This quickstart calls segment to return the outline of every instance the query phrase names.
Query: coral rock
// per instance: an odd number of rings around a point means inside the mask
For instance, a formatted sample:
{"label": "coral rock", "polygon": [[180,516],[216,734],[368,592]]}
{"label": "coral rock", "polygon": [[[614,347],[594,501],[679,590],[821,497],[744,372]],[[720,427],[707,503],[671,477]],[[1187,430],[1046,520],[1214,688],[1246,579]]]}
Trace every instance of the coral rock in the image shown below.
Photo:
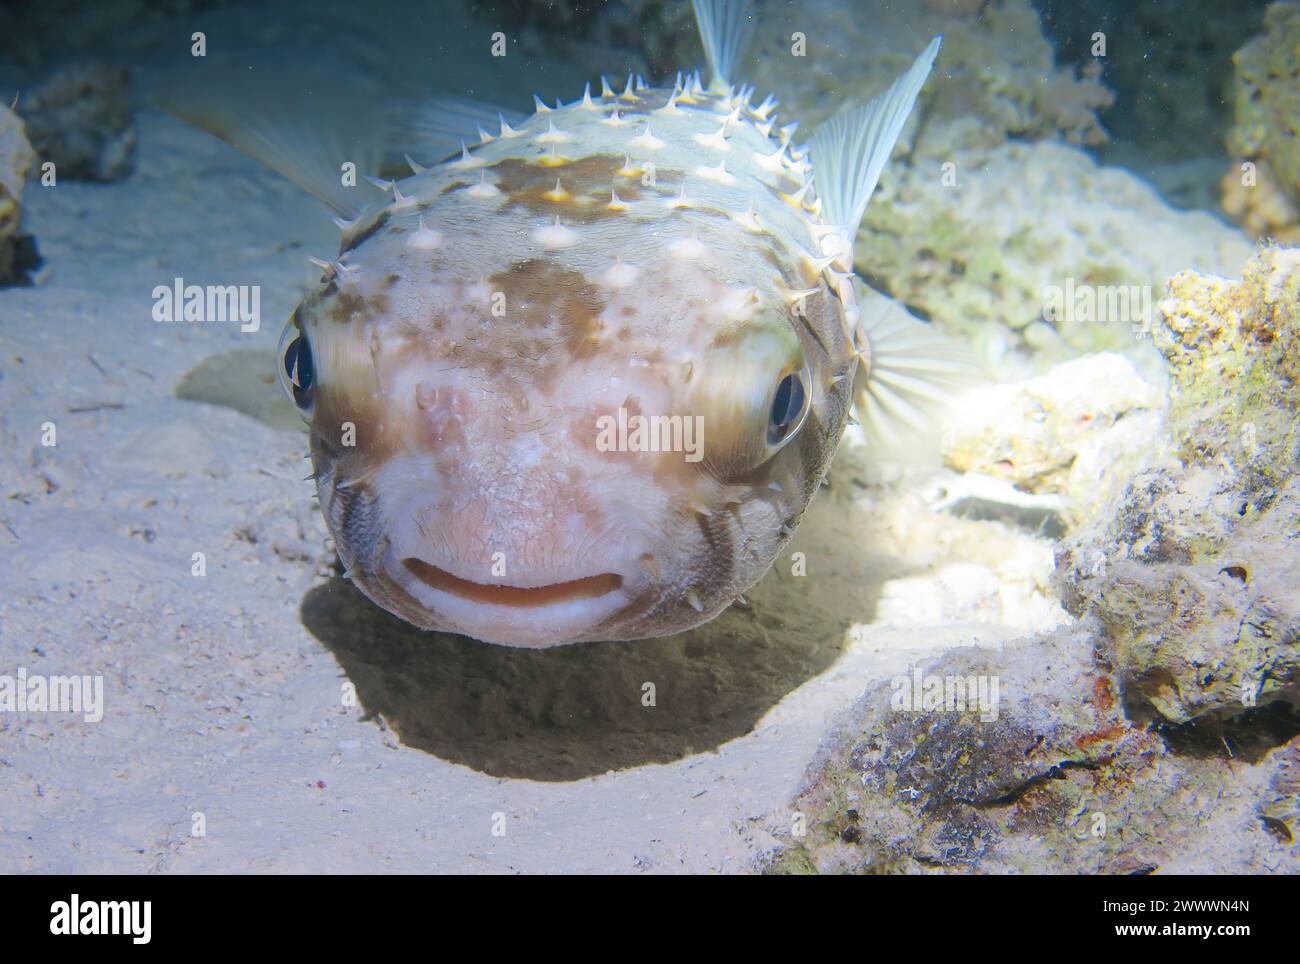
{"label": "coral rock", "polygon": [[[1253,250],[1247,238],[1207,213],[1173,211],[1148,183],[1121,168],[1101,166],[1082,150],[1058,143],[1040,142],[961,151],[949,156],[914,158],[910,167],[899,165],[881,184],[868,209],[856,249],[857,267],[875,287],[929,316],[940,327],[983,343],[997,338],[1036,351],[1047,363],[1085,352],[1132,350],[1169,277],[1187,267],[1216,272],[1236,271]],[[1053,290],[1073,295],[1047,320]],[[945,159],[953,164],[951,187],[940,180]],[[1121,312],[1108,311],[1117,293],[1127,296]],[[1076,303],[1083,294],[1096,296],[1092,311]]]}
{"label": "coral rock", "polygon": [[24,259],[23,248],[31,242],[20,234],[24,181],[28,170],[34,161],[35,156],[27,139],[22,120],[5,106],[0,105],[0,284],[10,283],[20,274]]}
{"label": "coral rock", "polygon": [[[1284,244],[1300,244],[1300,205],[1286,194],[1267,162],[1262,160],[1243,163],[1241,167],[1234,163],[1221,181],[1221,204],[1227,213],[1258,239],[1272,239]],[[1243,169],[1245,164],[1253,165],[1248,169]]]}
{"label": "coral rock", "polygon": [[[1059,138],[1078,144],[1102,144],[1108,139],[1095,113],[1112,102],[1112,95],[1093,71],[1081,77],[1074,69],[1058,67],[1038,16],[1028,0],[992,0],[974,17],[968,3],[875,5],[870,13],[839,0],[804,0],[792,29],[806,36],[806,51],[795,53],[788,31],[765,31],[749,49],[752,62],[763,64],[762,80],[802,124],[801,131],[809,131],[850,99],[870,99],[886,88],[901,67],[937,33],[945,37],[938,63],[945,81],[926,86],[924,138],[933,130],[941,141],[957,138],[963,146],[996,146],[1011,137],[1026,139]],[[786,15],[782,4],[765,4],[758,14],[778,21]]]}
{"label": "coral rock", "polygon": [[1234,55],[1236,70],[1235,94],[1236,123],[1229,137],[1229,148],[1245,158],[1267,158],[1283,189],[1291,198],[1300,201],[1300,63],[1295,56],[1300,43],[1300,2],[1288,0],[1270,5],[1265,15],[1263,32]]}
{"label": "coral rock", "polygon": [[[769,827],[784,843],[769,867],[776,872],[1042,872],[1100,873],[1300,871],[1300,849],[1295,848],[1299,756],[1294,715],[1279,697],[1293,696],[1300,671],[1300,577],[1297,567],[1300,446],[1300,251],[1268,248],[1249,261],[1239,282],[1185,272],[1172,279],[1149,332],[1170,368],[1170,403],[1161,445],[1147,445],[1150,462],[1111,504],[1114,511],[1057,547],[1056,580],[1075,623],[995,649],[956,649],[868,691],[829,735],[790,814],[775,815]],[[1203,729],[1194,720],[1218,712]]]}
{"label": "coral rock", "polygon": [[58,175],[74,179],[96,181],[115,181],[128,176],[133,169],[136,134],[131,115],[128,73],[125,69],[100,65],[79,65],[63,69],[25,96],[20,106],[31,142],[43,160],[55,162]]}
{"label": "coral rock", "polygon": [[1174,443],[1170,458],[1136,475],[1113,515],[1057,549],[1065,607],[1078,615],[1095,615],[1116,652],[1117,668],[1129,698],[1146,702],[1166,719],[1182,723],[1213,710],[1237,710],[1270,698],[1300,677],[1300,578],[1297,574],[1296,518],[1300,516],[1300,395],[1300,250],[1267,248],[1248,264],[1241,282],[1184,273],[1172,279],[1152,333],[1168,363],[1172,377],[1169,428]]}
{"label": "coral rock", "polygon": [[944,461],[959,472],[976,472],[1010,482],[1020,491],[1036,494],[1061,494],[1067,523],[1074,526],[1091,517],[1140,466],[1148,440],[1157,433],[1162,406],[1156,390],[1144,381],[1127,357],[1104,352],[1062,363],[1040,376],[1019,383],[994,385],[971,395],[945,427]]}
{"label": "coral rock", "polygon": [[[1015,643],[1002,651],[960,649],[866,694],[818,761],[792,810],[803,816],[803,837],[786,832],[787,845],[771,865],[775,872],[931,873],[936,871],[990,873],[1140,873],[1152,871],[1188,847],[1237,775],[1220,760],[1201,766],[1195,782],[1179,779],[1183,767],[1157,736],[1129,722],[1103,664],[1095,658],[1089,626],[1062,629],[1035,641]],[[996,695],[996,714],[939,697],[939,686],[966,685],[968,680]],[[916,702],[917,680],[923,690],[936,681],[934,703]],[[1237,819],[1265,837],[1254,815],[1244,806]]]}

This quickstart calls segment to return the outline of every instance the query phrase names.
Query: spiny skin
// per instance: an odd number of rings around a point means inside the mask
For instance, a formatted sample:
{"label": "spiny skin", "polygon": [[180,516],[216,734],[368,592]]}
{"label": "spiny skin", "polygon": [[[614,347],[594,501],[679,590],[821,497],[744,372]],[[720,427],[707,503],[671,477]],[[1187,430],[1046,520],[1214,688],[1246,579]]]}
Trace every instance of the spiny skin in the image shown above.
{"label": "spiny skin", "polygon": [[[711,619],[766,573],[818,487],[845,423],[858,359],[851,336],[855,312],[847,262],[822,256],[848,247],[816,218],[806,160],[793,160],[788,131],[773,135],[767,109],[689,84],[671,90],[642,88],[545,110],[454,158],[403,180],[345,230],[338,261],[289,323],[309,339],[316,366],[311,438],[320,501],[349,576],[372,600],[415,625],[523,647],[667,635]],[[599,451],[597,424],[623,407],[629,414],[703,416],[703,459],[691,463],[679,452]],[[781,446],[768,444],[767,425],[779,383],[790,372],[803,372],[810,404],[803,426]]]}

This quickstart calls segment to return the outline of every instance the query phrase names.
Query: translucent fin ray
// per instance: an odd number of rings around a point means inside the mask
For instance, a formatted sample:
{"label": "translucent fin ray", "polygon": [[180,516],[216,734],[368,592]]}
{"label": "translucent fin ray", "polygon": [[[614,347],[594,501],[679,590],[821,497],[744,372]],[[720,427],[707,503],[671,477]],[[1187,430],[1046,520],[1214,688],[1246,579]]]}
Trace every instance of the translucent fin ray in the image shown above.
{"label": "translucent fin ray", "polygon": [[828,223],[844,228],[850,240],[855,235],[871,196],[938,53],[943,38],[937,36],[888,90],[865,104],[851,103],[817,128],[811,140],[814,181],[823,206],[823,219]]}
{"label": "translucent fin ray", "polygon": [[725,90],[732,82],[734,69],[753,23],[753,0],[692,0],[695,16],[711,74],[711,86]]}
{"label": "translucent fin ray", "polygon": [[855,332],[861,358],[854,386],[854,403],[865,440],[875,458],[894,463],[938,466],[940,425],[946,410],[960,392],[980,382],[980,372],[964,345],[935,331],[930,325],[915,318],[899,303],[874,291],[855,278],[854,287],[860,313]]}
{"label": "translucent fin ray", "polygon": [[473,99],[447,95],[398,104],[390,113],[390,125],[394,131],[392,151],[400,155],[407,154],[424,163],[433,164],[460,152],[462,142],[472,145],[480,141],[480,130],[496,135],[503,120],[512,127],[522,123],[527,115]]}
{"label": "translucent fin ray", "polygon": [[214,65],[165,77],[165,82],[157,84],[151,99],[157,107],[219,137],[237,149],[268,166],[345,217],[352,218],[374,197],[370,191],[344,185],[343,164],[354,163],[357,180],[379,169],[388,132],[382,112],[373,109],[380,95],[354,79],[344,83],[312,73],[241,69]]}

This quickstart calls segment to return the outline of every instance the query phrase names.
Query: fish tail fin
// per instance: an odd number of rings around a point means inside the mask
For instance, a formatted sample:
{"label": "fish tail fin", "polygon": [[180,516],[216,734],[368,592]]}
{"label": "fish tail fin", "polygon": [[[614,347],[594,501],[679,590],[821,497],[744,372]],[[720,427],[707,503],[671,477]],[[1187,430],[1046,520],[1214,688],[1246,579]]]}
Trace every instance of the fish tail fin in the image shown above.
{"label": "fish tail fin", "polygon": [[692,0],[695,16],[711,74],[712,87],[724,89],[731,85],[733,71],[752,24],[753,5],[751,0]]}
{"label": "fish tail fin", "polygon": [[898,78],[888,90],[866,103],[850,103],[814,131],[810,144],[816,190],[822,202],[822,215],[826,223],[844,229],[850,248],[872,194],[939,51],[942,36],[933,39],[908,70]]}
{"label": "fish tail fin", "polygon": [[854,404],[861,426],[862,436],[875,459],[896,464],[937,466],[939,459],[940,426],[947,410],[959,394],[979,382],[981,373],[966,346],[934,330],[933,326],[915,318],[899,303],[872,290],[855,278],[858,314],[854,333],[860,361],[854,383]]}
{"label": "fish tail fin", "polygon": [[[373,109],[379,94],[355,78],[346,84],[308,72],[289,73],[273,68],[258,70],[213,64],[197,70],[173,71],[152,86],[151,104],[210,133],[271,168],[343,216],[354,217],[373,196],[367,189],[358,190],[355,185],[380,169],[388,132],[384,112]],[[345,177],[344,164],[354,164],[355,180]]]}

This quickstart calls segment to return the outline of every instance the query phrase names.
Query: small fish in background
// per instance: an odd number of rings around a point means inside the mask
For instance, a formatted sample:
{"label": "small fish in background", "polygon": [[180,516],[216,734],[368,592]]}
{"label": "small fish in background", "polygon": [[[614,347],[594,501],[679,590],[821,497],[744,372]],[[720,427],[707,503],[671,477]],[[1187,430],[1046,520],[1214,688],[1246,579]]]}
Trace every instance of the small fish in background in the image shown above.
{"label": "small fish in background", "polygon": [[850,104],[798,147],[793,124],[777,126],[774,100],[732,83],[752,13],[739,0],[694,0],[711,79],[680,75],[672,87],[652,87],[631,76],[619,92],[604,81],[572,102],[511,118],[462,100],[439,100],[424,112],[424,145],[459,129],[473,132],[450,159],[381,185],[386,196],[361,208],[339,180],[340,130],[292,116],[211,110],[190,116],[334,206],[343,232],[339,253],[294,313],[281,340],[279,370],[283,386],[307,420],[320,501],[346,572],[368,598],[414,625],[526,648],[661,636],[688,629],[715,617],[768,571],[817,491],[856,404],[869,442],[926,431],[922,412],[961,366],[943,339],[909,317],[891,319],[853,274],[853,243],[863,212],[941,46],[937,37],[889,89],[867,104]]}

